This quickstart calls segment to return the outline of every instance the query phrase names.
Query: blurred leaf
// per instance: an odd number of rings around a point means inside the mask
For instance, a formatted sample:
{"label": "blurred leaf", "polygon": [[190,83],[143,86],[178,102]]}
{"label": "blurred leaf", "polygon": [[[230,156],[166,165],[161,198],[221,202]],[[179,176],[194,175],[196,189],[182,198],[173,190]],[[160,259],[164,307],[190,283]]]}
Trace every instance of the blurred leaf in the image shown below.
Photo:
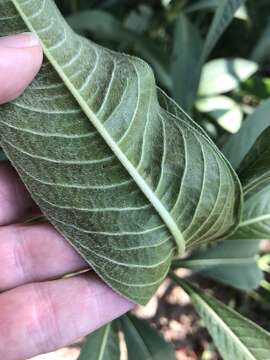
{"label": "blurred leaf", "polygon": [[220,0],[217,8],[205,42],[203,51],[202,56],[202,62],[203,64],[208,57],[218,41],[223,33],[229,25],[233,18],[236,12],[240,7],[240,6],[244,4],[246,0]]}
{"label": "blurred leaf", "polygon": [[173,269],[180,267],[188,268],[203,275],[218,281],[243,290],[248,290],[257,288],[260,284],[263,278],[263,274],[257,263],[257,256],[259,252],[259,247],[260,241],[244,240],[228,240],[207,248],[193,252],[191,256],[186,259],[175,260],[173,263]]}
{"label": "blurred leaf", "polygon": [[194,287],[185,281],[172,274],[172,279],[188,293],[197,311],[202,318],[206,327],[211,335],[218,349],[224,360],[242,359],[245,360],[265,360],[269,358],[270,346],[270,334],[257,325],[222,303],[198,288]]}
{"label": "blurred leaf", "polygon": [[196,106],[199,111],[203,113],[208,113],[211,117],[215,119],[220,126],[227,131],[231,133],[236,133],[241,127],[242,123],[243,115],[242,111],[240,107],[235,101],[228,97],[224,96],[214,96],[216,97],[201,98],[196,102]]}
{"label": "blurred leaf", "polygon": [[148,28],[149,27],[149,23],[153,14],[151,7],[149,7],[145,5],[141,5],[137,11],[131,11],[125,21],[125,27],[130,30],[140,34],[144,33]]}
{"label": "blurred leaf", "polygon": [[256,45],[252,52],[251,56],[250,56],[252,60],[260,64],[262,64],[267,58],[269,61],[270,55],[270,20],[269,22],[260,38],[256,43]]}
{"label": "blurred leaf", "polygon": [[[220,1],[221,0],[196,0],[192,2],[191,3],[191,4],[186,7],[185,10],[186,13],[190,13],[199,11],[204,10],[215,10],[218,5],[219,5]],[[248,15],[247,11],[246,6],[243,5],[235,12],[234,17],[243,20],[248,20]]]}
{"label": "blurred leaf", "polygon": [[242,220],[237,231],[235,236],[250,239],[270,239],[270,148],[269,144],[270,134],[270,127],[268,127],[261,135],[251,149],[241,164],[239,171],[241,180],[244,187],[244,200],[245,198]]}
{"label": "blurred leaf", "polygon": [[121,318],[122,327],[125,337],[128,353],[128,360],[171,360],[175,360],[175,354],[172,346],[163,339],[159,332],[150,326],[146,320],[139,319],[134,316],[130,315],[126,315]]}
{"label": "blurred leaf", "polygon": [[117,41],[122,40],[130,40],[131,33],[123,28],[123,26],[119,20],[112,15],[104,11],[100,10],[91,10],[87,11],[82,11],[68,17],[67,20],[71,27],[77,31],[88,31],[92,32],[98,36],[99,38]]}
{"label": "blurred leaf", "polygon": [[242,95],[252,96],[256,97],[258,101],[268,99],[270,96],[270,79],[268,78],[262,78],[258,76],[253,76],[253,77],[247,80],[243,83],[241,85],[240,94]]}
{"label": "blurred leaf", "polygon": [[3,161],[8,160],[8,159],[5,154],[3,150],[2,149],[1,147],[0,150],[0,161]]}
{"label": "blurred leaf", "polygon": [[249,20],[249,17],[247,9],[245,5],[243,5],[236,11],[235,15],[235,19],[236,18],[240,20],[247,21]]}
{"label": "blurred leaf", "polygon": [[243,124],[242,129],[236,134],[231,136],[223,148],[224,153],[234,167],[237,168],[242,160],[250,149],[258,137],[264,129],[270,126],[270,120],[269,116],[270,110],[270,99],[265,101],[255,110],[253,114],[249,115]]}
{"label": "blurred leaf", "polygon": [[184,110],[190,112],[196,97],[197,86],[200,75],[200,57],[202,49],[202,40],[199,31],[189,20],[185,14],[181,14],[176,22],[174,32],[174,40],[172,60],[173,97]]}
{"label": "blurred leaf", "polygon": [[88,336],[85,344],[82,349],[78,360],[120,360],[120,351],[118,333],[114,322],[107,325],[96,331]]}
{"label": "blurred leaf", "polygon": [[258,69],[258,67],[256,63],[243,59],[238,58],[234,59],[218,59],[212,60],[206,64],[203,68],[202,75],[199,88],[199,96],[207,96],[216,95],[229,92],[233,90],[238,87],[240,83],[244,81],[253,75]]}
{"label": "blurred leaf", "polygon": [[197,11],[206,10],[208,9],[215,10],[218,5],[220,0],[196,0],[192,2],[191,3],[191,4],[186,7],[185,10],[186,13],[197,12]]}

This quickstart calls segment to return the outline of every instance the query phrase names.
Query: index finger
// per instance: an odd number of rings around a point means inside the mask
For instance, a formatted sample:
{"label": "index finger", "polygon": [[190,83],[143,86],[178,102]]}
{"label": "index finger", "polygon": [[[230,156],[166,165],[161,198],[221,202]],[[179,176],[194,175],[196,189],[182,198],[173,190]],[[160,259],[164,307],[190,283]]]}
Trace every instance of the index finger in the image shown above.
{"label": "index finger", "polygon": [[130,310],[134,305],[118,295],[93,274],[60,280],[23,286],[0,295],[0,358],[7,360],[25,359],[40,354],[52,351],[72,343],[77,340]]}

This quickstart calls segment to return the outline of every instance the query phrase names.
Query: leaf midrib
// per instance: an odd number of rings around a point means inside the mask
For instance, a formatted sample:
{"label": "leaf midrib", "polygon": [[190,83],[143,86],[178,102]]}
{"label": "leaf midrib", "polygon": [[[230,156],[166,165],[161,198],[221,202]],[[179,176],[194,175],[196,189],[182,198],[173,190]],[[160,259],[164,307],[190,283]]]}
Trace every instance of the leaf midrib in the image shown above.
{"label": "leaf midrib", "polygon": [[212,315],[217,321],[224,329],[227,333],[231,334],[231,336],[234,340],[235,342],[239,344],[239,345],[244,351],[251,360],[257,360],[254,355],[250,352],[242,341],[234,332],[228,325],[213,309],[202,297],[193,292],[193,289],[192,291],[196,300],[208,309],[209,313],[212,313]]}
{"label": "leaf midrib", "polygon": [[200,266],[205,267],[211,267],[229,265],[241,265],[253,263],[256,259],[256,258],[257,257],[253,256],[252,257],[244,258],[229,258],[217,259],[219,258],[213,259],[198,259],[182,261],[180,266],[186,267],[184,266],[191,267],[196,267]]}
{"label": "leaf midrib", "polygon": [[105,329],[102,339],[101,348],[100,346],[100,351],[99,355],[98,360],[102,360],[104,356],[106,348],[106,345],[108,341],[109,335],[111,324],[108,324]]}
{"label": "leaf midrib", "polygon": [[[108,145],[130,175],[155,209],[166,225],[171,233],[177,245],[179,256],[183,255],[185,251],[185,242],[182,234],[171,215],[149,186],[126,156],[121,150],[107,131],[98,119],[96,115],[86,103],[83,98],[76,89],[52,55],[42,40],[39,38],[45,54],[47,58],[78,103],[88,118]],[[28,19],[20,5],[16,0],[12,0],[13,3],[29,30],[38,35],[31,23]]]}
{"label": "leaf midrib", "polygon": [[248,220],[243,221],[239,224],[238,229],[243,227],[258,223],[263,221],[270,220],[270,214],[266,214],[264,215],[258,216],[253,218],[249,218]]}
{"label": "leaf midrib", "polygon": [[245,345],[242,341],[235,333],[230,327],[217,313],[200,294],[197,294],[195,290],[185,281],[183,281],[176,276],[175,273],[171,272],[170,275],[173,281],[174,281],[184,289],[189,295],[195,304],[197,302],[198,306],[202,306],[206,308],[211,315],[216,319],[217,323],[219,323],[224,330],[224,331],[228,333],[231,337],[244,351],[248,356],[249,360],[257,360],[253,354]]}

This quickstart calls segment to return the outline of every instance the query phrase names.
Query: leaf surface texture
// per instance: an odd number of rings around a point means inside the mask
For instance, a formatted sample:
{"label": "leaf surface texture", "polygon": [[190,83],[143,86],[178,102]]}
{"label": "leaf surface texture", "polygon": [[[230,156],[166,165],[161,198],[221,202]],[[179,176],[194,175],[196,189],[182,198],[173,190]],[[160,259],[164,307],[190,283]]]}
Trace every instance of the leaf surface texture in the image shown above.
{"label": "leaf surface texture", "polygon": [[31,30],[39,36],[46,56],[42,69],[36,79],[20,98],[1,108],[0,117],[1,144],[36,201],[50,221],[80,253],[103,279],[118,292],[138,303],[146,303],[166,276],[174,254],[184,254],[185,248],[227,236],[237,225],[241,209],[241,190],[238,179],[228,163],[204,132],[170,99],[157,88],[153,73],[147,64],[140,59],[113,52],[75,34],[62,18],[53,1],[49,0],[0,0],[1,35]]}
{"label": "leaf surface texture", "polygon": [[242,316],[235,311],[199,289],[180,279],[173,275],[175,282],[182,286],[186,292],[190,295],[193,304],[203,320],[205,325],[212,337],[216,345],[224,360],[269,360],[270,340],[270,334],[252,322]]}

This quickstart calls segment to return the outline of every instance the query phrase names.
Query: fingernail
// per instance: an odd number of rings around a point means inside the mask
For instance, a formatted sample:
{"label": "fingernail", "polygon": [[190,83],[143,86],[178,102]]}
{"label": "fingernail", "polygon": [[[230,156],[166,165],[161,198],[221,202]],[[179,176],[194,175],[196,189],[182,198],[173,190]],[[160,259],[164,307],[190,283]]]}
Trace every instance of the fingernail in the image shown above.
{"label": "fingernail", "polygon": [[23,33],[15,35],[3,37],[0,37],[0,47],[15,48],[21,48],[34,47],[40,45],[40,41],[37,35],[33,33],[29,32],[25,32],[27,33]]}

